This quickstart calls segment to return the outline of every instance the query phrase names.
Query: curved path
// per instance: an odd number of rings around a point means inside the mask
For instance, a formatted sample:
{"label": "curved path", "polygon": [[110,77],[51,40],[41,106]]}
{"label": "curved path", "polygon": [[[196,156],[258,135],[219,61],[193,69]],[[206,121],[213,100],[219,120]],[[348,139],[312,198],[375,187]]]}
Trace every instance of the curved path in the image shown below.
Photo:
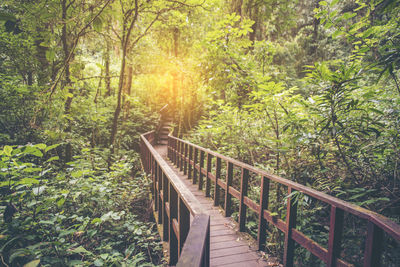
{"label": "curved path", "polygon": [[213,206],[213,202],[211,198],[206,198],[203,191],[199,191],[197,186],[192,184],[190,180],[171,163],[167,157],[167,145],[156,145],[154,147],[180,179],[184,182],[186,186],[198,200],[210,216],[210,266],[227,266],[237,267],[280,266],[279,263],[272,261],[267,263],[252,243],[255,242],[245,234],[236,231],[237,223],[230,218],[224,217],[221,213],[222,211],[217,207]]}

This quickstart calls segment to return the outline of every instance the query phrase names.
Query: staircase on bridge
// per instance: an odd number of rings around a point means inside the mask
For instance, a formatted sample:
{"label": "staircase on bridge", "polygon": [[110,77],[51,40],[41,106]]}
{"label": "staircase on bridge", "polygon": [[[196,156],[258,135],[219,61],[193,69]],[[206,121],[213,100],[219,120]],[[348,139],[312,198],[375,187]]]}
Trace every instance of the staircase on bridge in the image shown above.
{"label": "staircase on bridge", "polygon": [[[162,117],[163,123],[157,134],[153,131],[141,135],[141,160],[145,172],[151,176],[153,183],[152,192],[157,222],[162,225],[161,237],[168,243],[170,265],[185,266],[279,266],[276,262],[266,262],[258,251],[265,249],[266,227],[275,227],[284,234],[283,266],[296,266],[294,261],[295,247],[300,245],[329,266],[355,266],[341,258],[341,244],[352,240],[343,240],[344,214],[351,215],[367,222],[365,242],[360,250],[364,250],[364,267],[381,266],[384,236],[390,237],[396,242],[400,242],[400,225],[381,215],[286,179],[268,173],[262,170],[170,135],[171,131],[171,118],[166,113]],[[324,203],[330,208],[329,239],[326,247],[316,242],[296,228],[297,204],[290,196],[296,191]],[[272,187],[271,183],[287,188],[285,221],[281,219],[268,209],[269,197]],[[245,233],[248,210],[252,210],[258,217],[258,233],[257,240],[252,240]],[[261,180],[260,196],[258,204],[247,196],[250,176],[258,176]],[[231,204],[234,198],[238,204],[238,223],[234,222],[230,217],[235,207]],[[240,181],[239,185],[233,183],[234,175],[240,174],[235,179]],[[222,174],[222,169],[227,172]]]}

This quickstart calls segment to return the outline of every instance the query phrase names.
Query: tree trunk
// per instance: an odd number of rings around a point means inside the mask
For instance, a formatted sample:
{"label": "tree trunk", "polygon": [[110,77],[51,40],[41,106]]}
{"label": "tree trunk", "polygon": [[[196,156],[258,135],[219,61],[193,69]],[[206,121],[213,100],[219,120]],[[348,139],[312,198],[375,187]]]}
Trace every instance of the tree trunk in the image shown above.
{"label": "tree trunk", "polygon": [[111,86],[110,67],[110,56],[111,46],[110,41],[107,37],[106,40],[106,49],[104,53],[104,60],[105,64],[104,68],[105,72],[105,83],[106,91],[105,95],[106,97],[111,96],[112,92]]}
{"label": "tree trunk", "polygon": [[111,150],[111,154],[114,154],[115,150],[115,141],[118,128],[118,119],[121,111],[122,95],[124,82],[126,63],[125,56],[126,58],[126,45],[125,43],[123,49],[122,54],[122,59],[121,64],[119,81],[117,97],[117,105],[114,114],[112,126],[111,131],[110,142]]}
{"label": "tree trunk", "polygon": [[127,69],[127,74],[125,84],[125,90],[124,90],[127,97],[127,99],[125,103],[125,117],[124,115],[125,120],[128,119],[130,110],[130,102],[129,98],[131,95],[131,90],[133,74],[133,67],[131,63],[129,63]]}
{"label": "tree trunk", "polygon": [[[65,131],[67,134],[67,136],[71,133],[71,123],[70,119],[68,115],[70,114],[71,110],[71,106],[73,98],[73,94],[74,92],[71,86],[70,71],[70,63],[68,59],[70,51],[68,46],[67,25],[66,20],[67,22],[67,0],[62,0],[62,19],[63,23],[61,40],[64,54],[65,63],[65,79],[64,86],[68,88],[69,95],[66,100],[64,107],[64,112],[67,116],[67,120],[66,124],[67,124]],[[65,149],[65,162],[70,162],[72,159],[72,146],[67,137],[67,142]]]}
{"label": "tree trunk", "polygon": [[238,15],[242,17],[242,10],[243,0],[232,0],[231,4],[231,8],[232,12],[234,12]]}

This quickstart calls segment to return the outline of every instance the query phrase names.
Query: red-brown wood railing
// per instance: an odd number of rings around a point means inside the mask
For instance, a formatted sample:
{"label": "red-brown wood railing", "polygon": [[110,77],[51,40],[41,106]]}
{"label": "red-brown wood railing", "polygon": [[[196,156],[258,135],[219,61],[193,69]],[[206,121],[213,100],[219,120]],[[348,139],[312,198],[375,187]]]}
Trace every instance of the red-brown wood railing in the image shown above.
{"label": "red-brown wood railing", "polygon": [[[192,179],[194,184],[198,183],[199,190],[203,189],[203,185],[205,182],[205,195],[210,196],[211,181],[214,185],[214,205],[219,205],[220,188],[225,189],[224,204],[225,216],[230,216],[232,212],[232,197],[236,198],[239,202],[238,222],[240,231],[245,231],[246,213],[248,207],[258,215],[258,234],[257,241],[259,249],[263,249],[266,239],[266,230],[267,222],[276,227],[285,234],[283,262],[285,266],[293,266],[295,242],[302,246],[329,266],[353,266],[340,258],[344,217],[345,212],[367,221],[367,234],[364,253],[364,267],[375,267],[380,266],[382,247],[383,231],[396,240],[400,242],[400,226],[389,219],[376,213],[294,182],[268,173],[260,169],[175,137],[169,135],[168,142],[168,157],[177,167]],[[329,240],[327,249],[296,229],[297,203],[290,194],[295,190],[329,205],[330,210]],[[268,209],[268,204],[270,189],[270,181],[288,187],[286,214],[286,221],[281,220]],[[248,186],[248,180],[251,174],[261,176],[261,190],[259,203],[256,203],[247,196]],[[241,168],[240,189],[236,190],[232,185],[234,166]],[[221,172],[222,160],[226,165],[226,177],[224,182],[221,178]],[[212,160],[215,156],[215,175],[212,171]]]}
{"label": "red-brown wood railing", "polygon": [[180,266],[209,266],[210,226],[210,217],[203,210],[201,205],[195,197],[185,186],[164,160],[153,147],[155,143],[155,134],[153,130],[140,136],[140,145],[142,166],[145,172],[151,176],[153,183],[152,190],[152,194],[154,202],[154,208],[157,213],[157,218],[158,223],[162,223],[162,233],[163,241],[169,241],[169,264]]}

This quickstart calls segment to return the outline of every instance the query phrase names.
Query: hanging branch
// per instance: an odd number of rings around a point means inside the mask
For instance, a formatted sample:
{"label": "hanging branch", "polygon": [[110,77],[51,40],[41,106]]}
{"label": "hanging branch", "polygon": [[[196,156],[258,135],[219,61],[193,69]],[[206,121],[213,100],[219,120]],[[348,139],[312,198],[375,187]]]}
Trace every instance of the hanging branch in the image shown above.
{"label": "hanging branch", "polygon": [[74,41],[73,45],[69,54],[66,60],[65,61],[61,71],[56,80],[50,88],[46,92],[50,91],[49,101],[52,97],[59,82],[65,71],[67,66],[73,55],[79,40],[81,36],[83,36],[86,29],[90,27],[94,20],[99,17],[106,7],[110,4],[112,0],[107,0],[107,1],[97,14],[81,29],[77,35],[76,39]]}

